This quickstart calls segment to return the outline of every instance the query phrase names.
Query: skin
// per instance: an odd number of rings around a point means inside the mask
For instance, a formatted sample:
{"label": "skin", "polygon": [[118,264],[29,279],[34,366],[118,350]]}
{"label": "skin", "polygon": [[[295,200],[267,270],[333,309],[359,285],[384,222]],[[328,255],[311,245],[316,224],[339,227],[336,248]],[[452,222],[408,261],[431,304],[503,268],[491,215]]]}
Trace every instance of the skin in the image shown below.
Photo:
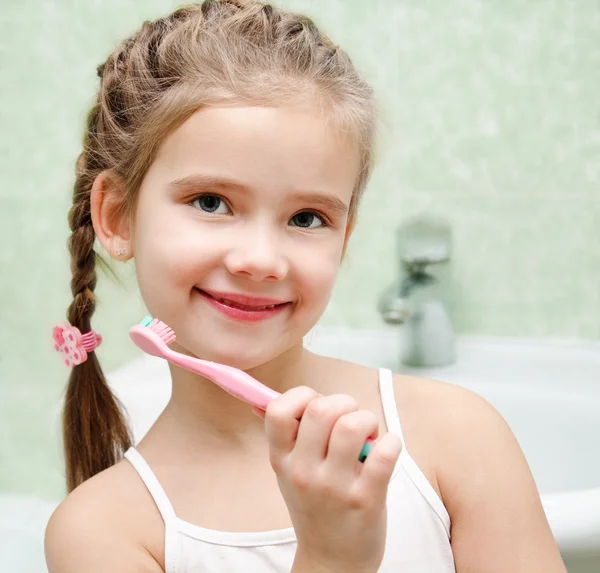
{"label": "skin", "polygon": [[[167,323],[177,334],[176,350],[241,368],[282,395],[261,414],[200,377],[172,366],[173,393],[165,410],[137,448],[157,474],[179,517],[203,527],[232,531],[261,531],[294,526],[299,540],[294,572],[376,571],[383,553],[386,486],[401,449],[398,437],[386,432],[375,371],[357,365],[314,355],[303,348],[302,339],[326,308],[354,222],[347,215],[358,168],[358,154],[353,144],[332,131],[322,119],[305,108],[212,107],[197,112],[165,139],[142,184],[132,227],[114,216],[122,191],[118,179],[102,173],[94,183],[91,201],[95,233],[106,250],[119,260],[116,249],[124,248],[135,261],[140,290],[150,313]],[[450,384],[396,375],[393,386],[409,452],[448,509],[452,522],[452,546],[458,573],[556,573],[565,571],[547,522],[529,468],[510,429],[496,411],[477,395]],[[146,489],[126,460],[85,482],[67,497],[52,517],[46,535],[46,555],[51,573],[114,571],[158,572],[164,570],[164,525]],[[289,303],[279,315],[258,323],[241,323],[221,315],[197,293],[197,288],[268,297]],[[380,438],[364,465],[355,459],[368,436]],[[204,183],[183,189],[172,182],[200,175]],[[212,193],[213,199],[194,201],[200,192]],[[226,202],[214,201],[217,192]]]}

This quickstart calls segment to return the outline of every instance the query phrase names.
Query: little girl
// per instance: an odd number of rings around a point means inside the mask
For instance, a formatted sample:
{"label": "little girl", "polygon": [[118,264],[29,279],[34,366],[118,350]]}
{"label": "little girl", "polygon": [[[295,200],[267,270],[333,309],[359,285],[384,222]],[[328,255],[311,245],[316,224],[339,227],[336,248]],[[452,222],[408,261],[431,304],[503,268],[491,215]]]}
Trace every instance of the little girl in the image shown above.
{"label": "little girl", "polygon": [[[376,119],[372,94],[345,53],[304,17],[250,0],[208,0],[142,26],[138,33],[123,42],[98,69],[100,84],[97,100],[89,114],[70,213],[73,300],[65,322],[54,329],[58,350],[74,336],[83,338],[67,357],[71,371],[63,413],[68,496],[55,511],[46,530],[46,556],[50,573],[260,572],[329,573],[557,573],[565,571],[525,458],[507,424],[485,400],[457,386],[376,370],[310,353],[303,346],[303,338],[323,314],[356,219],[358,206],[372,169]],[[282,394],[264,412],[234,398],[212,382],[172,365],[172,398],[152,428],[135,447],[94,352],[102,338],[91,327],[96,287],[96,238],[116,261],[134,260],[142,297],[150,313],[170,326],[177,335],[174,350],[240,368]],[[369,436],[377,441],[363,464],[357,457]]]}

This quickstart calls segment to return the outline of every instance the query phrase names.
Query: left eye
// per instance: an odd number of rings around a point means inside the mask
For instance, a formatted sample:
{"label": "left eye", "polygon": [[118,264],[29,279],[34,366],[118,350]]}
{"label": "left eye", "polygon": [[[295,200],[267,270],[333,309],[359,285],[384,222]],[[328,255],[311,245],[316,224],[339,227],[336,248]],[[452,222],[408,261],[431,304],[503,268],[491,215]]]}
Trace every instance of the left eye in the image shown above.
{"label": "left eye", "polygon": [[192,206],[197,203],[202,210],[208,213],[227,214],[229,210],[225,202],[219,196],[213,195],[204,195],[198,197],[191,202]]}
{"label": "left eye", "polygon": [[[290,221],[300,228],[304,228],[308,229],[313,228],[317,228],[321,226],[326,226],[324,219],[315,213],[310,211],[306,211],[297,214],[292,217]],[[316,225],[313,223],[318,223]]]}

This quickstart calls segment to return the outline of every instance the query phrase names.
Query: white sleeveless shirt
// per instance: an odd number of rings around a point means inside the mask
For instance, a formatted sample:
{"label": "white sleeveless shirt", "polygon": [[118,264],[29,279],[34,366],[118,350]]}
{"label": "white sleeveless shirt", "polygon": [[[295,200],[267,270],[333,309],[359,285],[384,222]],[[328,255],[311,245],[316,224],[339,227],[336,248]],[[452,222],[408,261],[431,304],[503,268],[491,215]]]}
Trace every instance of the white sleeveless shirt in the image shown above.
{"label": "white sleeveless shirt", "polygon": [[[393,390],[392,371],[385,369],[379,369],[379,385],[387,431],[395,433],[402,439],[403,448],[388,486],[387,505],[388,524],[385,553],[378,573],[456,573],[450,542],[450,518],[441,500],[425,476],[410,456],[405,446]],[[202,528],[178,518],[166,494],[149,466],[137,450],[132,447],[124,455],[137,471],[152,496],[165,523],[165,573],[196,573],[200,571],[209,571],[217,573],[290,573],[298,545],[293,528],[260,532],[227,532]]]}

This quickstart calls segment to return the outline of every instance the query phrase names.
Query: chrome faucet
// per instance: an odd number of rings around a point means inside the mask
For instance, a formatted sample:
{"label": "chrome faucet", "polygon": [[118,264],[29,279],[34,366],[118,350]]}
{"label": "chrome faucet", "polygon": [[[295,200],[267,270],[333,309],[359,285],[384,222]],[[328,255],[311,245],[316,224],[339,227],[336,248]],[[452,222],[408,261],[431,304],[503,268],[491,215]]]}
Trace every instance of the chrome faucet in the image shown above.
{"label": "chrome faucet", "polygon": [[430,367],[448,365],[456,361],[455,336],[448,310],[449,298],[448,281],[445,277],[451,252],[451,234],[449,226],[442,220],[431,217],[418,217],[402,224],[397,230],[397,255],[400,267],[398,281],[383,292],[378,301],[378,309],[384,321],[389,324],[403,324],[404,328],[401,352],[401,362],[408,366]]}

